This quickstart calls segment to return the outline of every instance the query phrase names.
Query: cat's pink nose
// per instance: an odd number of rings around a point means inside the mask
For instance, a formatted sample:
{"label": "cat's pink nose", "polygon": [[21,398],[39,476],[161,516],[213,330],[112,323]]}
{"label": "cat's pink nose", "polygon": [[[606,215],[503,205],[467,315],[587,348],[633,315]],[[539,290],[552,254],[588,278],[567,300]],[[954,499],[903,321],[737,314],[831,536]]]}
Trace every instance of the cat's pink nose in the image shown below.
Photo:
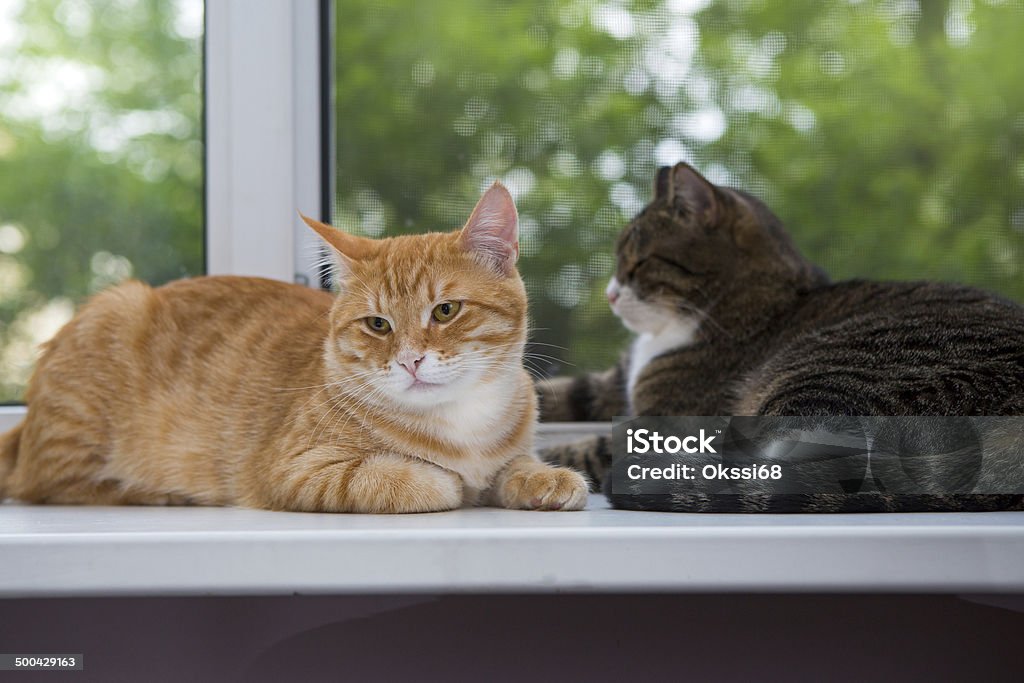
{"label": "cat's pink nose", "polygon": [[620,296],[621,288],[617,280],[614,276],[609,282],[606,288],[606,295],[610,305],[614,305]]}
{"label": "cat's pink nose", "polygon": [[414,378],[421,362],[424,360],[425,356],[416,354],[410,354],[399,357],[398,361]]}

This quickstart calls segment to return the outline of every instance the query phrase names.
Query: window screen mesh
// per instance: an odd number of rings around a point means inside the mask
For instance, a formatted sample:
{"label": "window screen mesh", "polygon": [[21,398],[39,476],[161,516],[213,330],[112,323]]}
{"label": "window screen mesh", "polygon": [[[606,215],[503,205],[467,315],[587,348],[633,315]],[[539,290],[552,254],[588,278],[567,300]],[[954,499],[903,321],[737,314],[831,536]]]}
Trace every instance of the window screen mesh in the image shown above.
{"label": "window screen mesh", "polygon": [[765,200],[786,223],[801,248],[836,278],[943,279],[974,283],[1024,301],[1024,88],[1020,87],[1024,3],[1012,0],[864,0],[600,2],[337,1],[335,7],[335,108],[337,175],[333,220],[340,226],[372,237],[461,226],[482,189],[496,178],[509,185],[521,212],[522,267],[530,297],[538,352],[555,358],[544,370],[570,372],[604,367],[620,354],[626,335],[604,302],[603,286],[613,271],[614,236],[647,199],[657,165],[691,161],[713,181],[747,189]]}
{"label": "window screen mesh", "polygon": [[204,272],[203,211],[202,74],[203,0],[1,0],[0,5],[0,403],[20,401],[42,344],[55,334],[87,296],[132,276],[155,284]]}

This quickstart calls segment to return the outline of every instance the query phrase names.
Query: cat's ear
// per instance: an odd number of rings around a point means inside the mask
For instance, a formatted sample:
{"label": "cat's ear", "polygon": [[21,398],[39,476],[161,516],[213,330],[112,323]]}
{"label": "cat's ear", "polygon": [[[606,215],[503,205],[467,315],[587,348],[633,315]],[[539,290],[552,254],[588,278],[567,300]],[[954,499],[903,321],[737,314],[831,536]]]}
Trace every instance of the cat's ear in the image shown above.
{"label": "cat's ear", "polygon": [[657,185],[665,182],[667,189],[665,194],[671,205],[703,219],[706,226],[716,223],[721,213],[721,196],[717,187],[701,175],[698,171],[688,164],[681,162],[672,166],[663,182],[660,169]]}
{"label": "cat's ear", "polygon": [[352,262],[368,256],[374,248],[374,244],[372,240],[352,235],[334,227],[311,218],[299,212],[301,219],[311,228],[331,247],[335,255],[336,270],[335,275],[336,281],[341,279],[351,271]]}
{"label": "cat's ear", "polygon": [[460,234],[460,242],[463,248],[500,273],[508,275],[514,271],[519,252],[518,239],[518,215],[512,196],[502,183],[495,182],[481,197]]}

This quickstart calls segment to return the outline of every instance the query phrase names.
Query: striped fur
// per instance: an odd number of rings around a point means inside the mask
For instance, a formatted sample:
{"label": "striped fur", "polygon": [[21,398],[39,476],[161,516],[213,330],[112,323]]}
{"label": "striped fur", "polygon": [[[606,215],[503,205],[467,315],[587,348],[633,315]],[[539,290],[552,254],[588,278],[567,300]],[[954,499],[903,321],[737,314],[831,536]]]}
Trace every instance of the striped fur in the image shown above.
{"label": "striped fur", "polygon": [[561,377],[543,381],[538,386],[538,398],[541,412],[547,422],[609,421],[615,417],[629,414],[626,392],[625,361],[604,372],[587,374],[574,377]]}
{"label": "striped fur", "polygon": [[[635,415],[876,415],[909,416],[1024,415],[1024,307],[977,289],[952,284],[854,281],[834,283],[799,253],[777,218],[758,199],[737,190],[714,186],[688,165],[660,169],[654,199],[624,230],[617,244],[617,286],[631,294],[640,316],[617,301],[613,307],[632,330],[651,318],[699,322],[695,338],[656,357],[636,371],[638,380],[630,396],[599,396],[602,391],[621,391],[622,384],[603,379],[624,376],[625,368],[570,380],[551,380],[540,388],[544,419],[608,420],[601,406],[630,404]],[[876,493],[777,495],[753,492],[734,496],[702,496],[679,492],[670,496],[609,495],[614,505],[625,508],[681,511],[802,512],[1019,509],[1023,504],[1021,495],[893,495]],[[545,458],[588,471],[596,482],[610,462],[607,443],[597,438],[547,452]],[[1007,491],[1024,490],[1024,455],[1017,449],[1002,463]]]}
{"label": "striped fur", "polygon": [[[357,238],[310,219],[306,222],[337,250],[340,277],[338,297],[294,285],[255,278],[211,277],[178,281],[156,289],[132,281],[95,296],[46,346],[28,388],[26,421],[0,439],[0,493],[34,503],[85,504],[202,504],[329,512],[411,512],[444,510],[480,502],[527,509],[580,509],[586,501],[586,481],[578,473],[541,464],[532,451],[537,402],[522,360],[527,331],[526,291],[516,269],[516,212],[508,191],[496,184],[482,197],[474,215],[461,231],[377,240]],[[444,301],[461,305],[452,319],[438,322],[432,312]],[[378,333],[368,322],[386,318],[391,329]]]}

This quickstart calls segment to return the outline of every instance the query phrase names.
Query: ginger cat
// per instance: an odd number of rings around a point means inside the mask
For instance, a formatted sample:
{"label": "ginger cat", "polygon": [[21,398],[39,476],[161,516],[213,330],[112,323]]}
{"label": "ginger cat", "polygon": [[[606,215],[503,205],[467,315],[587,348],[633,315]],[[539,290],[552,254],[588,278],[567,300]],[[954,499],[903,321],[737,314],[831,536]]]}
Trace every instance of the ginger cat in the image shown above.
{"label": "ginger cat", "polygon": [[248,277],[205,277],[178,281],[156,289],[131,281],[97,295],[46,346],[27,391],[28,414],[23,423],[0,438],[0,494],[31,502],[59,504],[228,505],[296,511],[391,513],[438,511],[479,503],[526,509],[582,509],[588,486],[581,474],[541,463],[532,452],[537,408],[532,382],[522,363],[527,331],[527,294],[515,266],[518,254],[516,209],[507,190],[497,183],[484,194],[462,230],[374,240],[353,236],[308,218],[303,219],[336,251],[340,292],[337,296],[291,284]]}

